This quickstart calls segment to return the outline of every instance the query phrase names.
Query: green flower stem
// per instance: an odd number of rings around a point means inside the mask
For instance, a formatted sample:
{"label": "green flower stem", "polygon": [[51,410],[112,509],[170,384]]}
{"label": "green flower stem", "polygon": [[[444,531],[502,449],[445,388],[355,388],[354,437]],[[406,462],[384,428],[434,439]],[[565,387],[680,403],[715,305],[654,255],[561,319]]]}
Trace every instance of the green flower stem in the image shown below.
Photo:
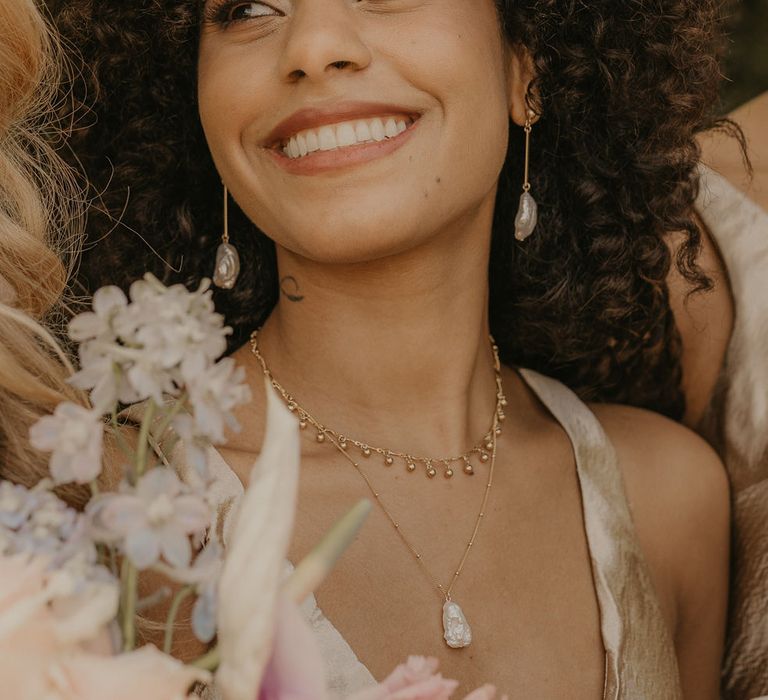
{"label": "green flower stem", "polygon": [[221,659],[219,647],[217,646],[204,655],[193,661],[190,665],[199,668],[213,672],[219,667]]}
{"label": "green flower stem", "polygon": [[183,408],[189,395],[185,392],[178,398],[172,406],[165,414],[165,416],[155,433],[156,438],[159,442],[173,420]]}
{"label": "green flower stem", "polygon": [[171,653],[173,638],[175,621],[182,602],[194,591],[194,586],[185,586],[178,591],[174,597],[166,621],[163,651],[167,654]]}
{"label": "green flower stem", "polygon": [[148,441],[152,422],[157,407],[154,401],[150,399],[142,420],[134,463],[136,481],[145,472],[147,465],[147,458],[149,445]]}
{"label": "green flower stem", "polygon": [[121,579],[123,594],[122,617],[123,649],[124,652],[132,651],[135,647],[135,621],[136,605],[138,582],[138,571],[128,558],[124,557],[121,568]]}

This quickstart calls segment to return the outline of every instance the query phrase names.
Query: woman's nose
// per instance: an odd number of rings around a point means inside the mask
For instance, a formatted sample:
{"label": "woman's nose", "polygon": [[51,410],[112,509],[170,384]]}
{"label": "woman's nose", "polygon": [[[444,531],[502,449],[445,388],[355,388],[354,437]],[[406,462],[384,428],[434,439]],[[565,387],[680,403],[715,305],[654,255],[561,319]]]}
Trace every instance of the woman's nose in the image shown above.
{"label": "woman's nose", "polygon": [[290,81],[307,80],[311,81],[327,79],[328,75],[340,71],[354,72],[366,68],[371,62],[372,54],[359,32],[355,19],[356,12],[348,0],[300,0],[295,5],[287,40],[280,62],[281,75]]}

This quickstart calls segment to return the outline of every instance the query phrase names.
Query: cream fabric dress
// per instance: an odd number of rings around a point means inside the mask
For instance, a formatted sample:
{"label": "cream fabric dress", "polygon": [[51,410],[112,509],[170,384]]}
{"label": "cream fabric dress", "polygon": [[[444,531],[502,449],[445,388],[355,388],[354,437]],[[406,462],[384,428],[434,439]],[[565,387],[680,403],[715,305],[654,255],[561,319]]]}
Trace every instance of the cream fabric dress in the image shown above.
{"label": "cream fabric dress", "polygon": [[735,305],[735,327],[715,394],[699,430],[718,450],[728,469],[732,486],[733,540],[731,594],[727,647],[724,664],[723,693],[726,700],[745,700],[768,694],[768,213],[711,170],[702,169],[702,188],[697,210],[719,248],[728,273]]}
{"label": "cream fabric dress", "polygon": [[[524,369],[520,374],[551,414],[560,422],[572,442],[582,499],[584,524],[590,554],[593,579],[601,617],[601,631],[605,654],[605,681],[603,697],[609,700],[682,700],[674,647],[638,543],[615,452],[595,416],[576,395],[559,382]],[[309,599],[303,606],[304,613],[315,634],[325,660],[331,698],[342,698],[376,683],[369,670],[357,659],[354,651],[318,607],[314,599]],[[219,504],[220,535],[225,542],[242,489],[240,482],[218,452],[210,450],[214,478],[213,491]],[[183,476],[187,477],[183,465],[172,459]]]}

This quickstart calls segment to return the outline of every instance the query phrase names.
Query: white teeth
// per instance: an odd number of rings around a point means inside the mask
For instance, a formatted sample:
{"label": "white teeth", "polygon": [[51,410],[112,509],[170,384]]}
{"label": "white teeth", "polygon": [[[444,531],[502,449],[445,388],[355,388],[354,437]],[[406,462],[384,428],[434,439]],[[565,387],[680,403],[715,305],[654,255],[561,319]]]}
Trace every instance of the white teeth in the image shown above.
{"label": "white teeth", "polygon": [[386,121],[385,126],[385,133],[386,137],[391,138],[397,136],[399,132],[398,132],[396,124],[394,119],[391,118]]}
{"label": "white teeth", "polygon": [[336,136],[339,147],[349,146],[357,143],[357,139],[354,126],[349,123],[342,124],[337,127]]}
{"label": "white teeth", "polygon": [[364,142],[372,140],[371,130],[367,122],[363,121],[358,121],[355,126],[355,131],[358,142]]}
{"label": "white teeth", "polygon": [[289,138],[283,147],[283,153],[292,159],[303,157],[318,150],[328,151],[366,143],[379,142],[395,137],[407,130],[412,120],[405,118],[386,117],[355,121],[323,126],[316,129],[309,129],[301,132]]}
{"label": "white teeth", "polygon": [[371,123],[371,130],[372,138],[376,141],[382,141],[386,138],[385,129],[384,125],[381,119],[374,119]]}
{"label": "white teeth", "polygon": [[304,135],[298,134],[296,137],[300,154],[302,157],[308,154],[308,150],[307,141]]}
{"label": "white teeth", "polygon": [[325,151],[336,149],[338,146],[335,131],[331,126],[324,126],[319,129],[318,134],[318,138],[320,150]]}
{"label": "white teeth", "polygon": [[309,153],[320,149],[319,142],[317,134],[313,129],[304,133]]}

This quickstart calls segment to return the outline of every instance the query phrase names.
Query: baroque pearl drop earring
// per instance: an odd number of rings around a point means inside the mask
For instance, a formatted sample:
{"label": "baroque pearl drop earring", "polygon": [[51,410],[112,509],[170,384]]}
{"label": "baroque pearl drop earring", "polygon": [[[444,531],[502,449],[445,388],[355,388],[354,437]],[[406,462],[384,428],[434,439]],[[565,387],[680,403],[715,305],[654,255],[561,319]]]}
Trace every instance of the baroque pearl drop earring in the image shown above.
{"label": "baroque pearl drop earring", "polygon": [[520,198],[519,207],[515,220],[515,238],[521,242],[527,239],[533,232],[537,224],[537,204],[530,192],[531,186],[529,180],[530,136],[532,129],[532,121],[533,113],[529,111],[526,116],[526,120],[524,128],[525,136],[525,159],[523,193]]}
{"label": "baroque pearl drop earring", "polygon": [[213,279],[213,283],[217,286],[224,289],[232,289],[236,282],[240,269],[240,265],[239,256],[234,246],[229,243],[228,222],[228,189],[224,184],[223,191],[223,228],[222,241],[217,250],[215,264]]}

